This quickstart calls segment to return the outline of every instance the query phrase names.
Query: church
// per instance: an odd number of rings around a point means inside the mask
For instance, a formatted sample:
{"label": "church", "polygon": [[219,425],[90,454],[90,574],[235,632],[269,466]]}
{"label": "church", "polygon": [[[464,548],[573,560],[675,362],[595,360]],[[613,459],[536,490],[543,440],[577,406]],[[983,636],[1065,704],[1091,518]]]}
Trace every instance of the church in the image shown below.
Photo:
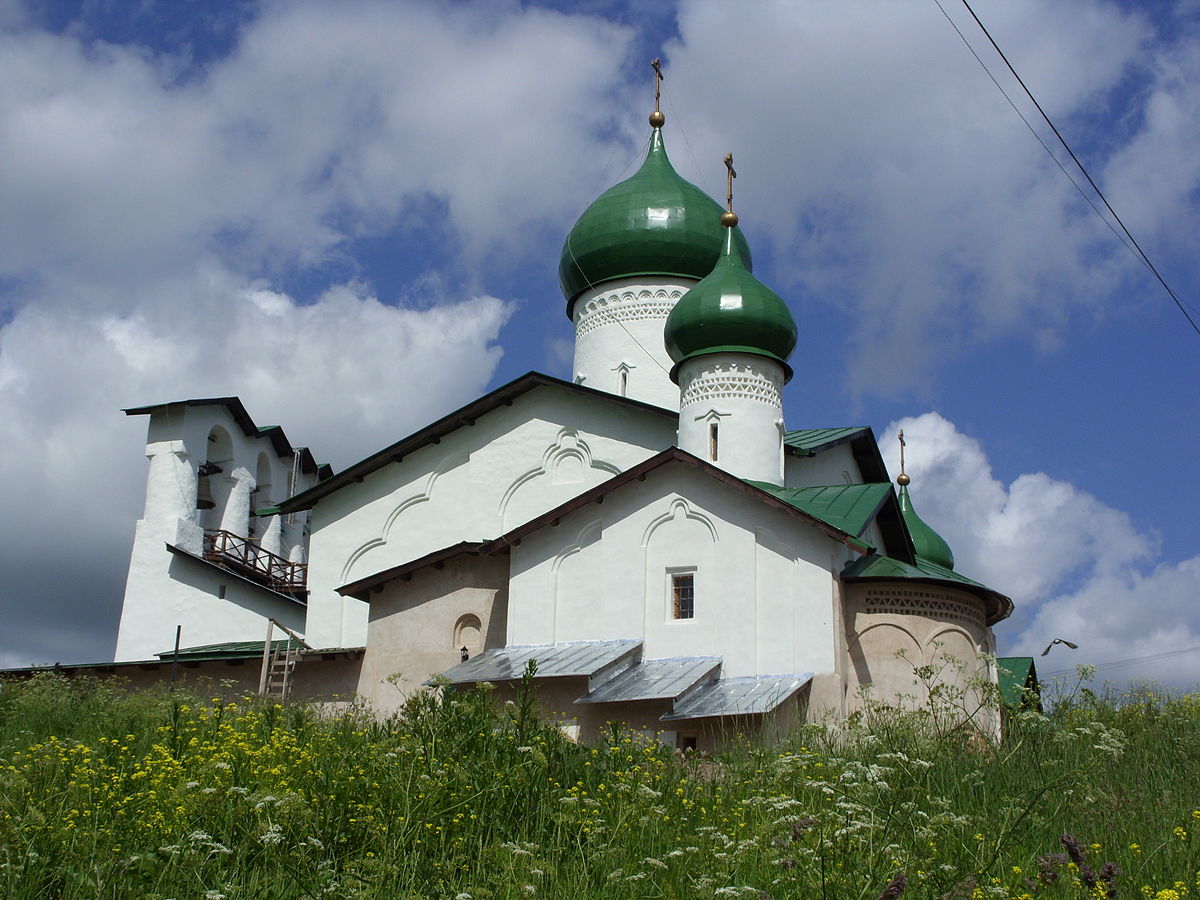
{"label": "church", "polygon": [[[732,207],[733,161],[725,207],[677,174],[668,158],[657,101],[645,161],[633,176],[606,191],[580,215],[563,244],[558,272],[575,340],[571,381],[530,372],[335,474],[276,426],[259,427],[236,397],[193,399],[127,409],[148,418],[146,502],[133,545],[114,665],[246,661],[265,690],[272,667],[295,696],[360,695],[384,713],[429,682],[465,688],[488,681],[503,699],[529,671],[539,699],[572,735],[586,740],[610,721],[621,721],[681,748],[709,746],[731,731],[771,734],[804,719],[848,715],[868,698],[919,704],[939,682],[970,717],[977,714],[978,684],[998,681],[992,627],[1013,611],[1008,597],[957,572],[949,546],[915,514],[903,470],[893,487],[871,428],[786,424],[781,390],[790,379],[798,329],[784,300],[753,275],[751,252]],[[996,727],[983,711],[977,727]]]}

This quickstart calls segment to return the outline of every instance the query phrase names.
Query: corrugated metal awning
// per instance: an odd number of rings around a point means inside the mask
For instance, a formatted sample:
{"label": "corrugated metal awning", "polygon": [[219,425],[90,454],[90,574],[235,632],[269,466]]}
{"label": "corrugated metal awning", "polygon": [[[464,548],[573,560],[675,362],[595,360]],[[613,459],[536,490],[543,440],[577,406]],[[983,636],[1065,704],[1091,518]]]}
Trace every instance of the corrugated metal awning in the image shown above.
{"label": "corrugated metal awning", "polygon": [[709,677],[721,667],[721,659],[713,657],[700,658],[672,658],[643,661],[598,686],[586,695],[577,699],[575,703],[601,703],[661,699],[674,699],[690,688]]}
{"label": "corrugated metal awning", "polygon": [[520,679],[528,661],[534,658],[537,662],[537,677],[591,676],[625,656],[634,654],[641,648],[641,642],[634,640],[615,640],[517,646],[485,650],[477,656],[445,671],[439,679],[431,679],[425,684],[434,684],[446,679],[451,685],[486,681],[511,681]]}
{"label": "corrugated metal awning", "polygon": [[796,693],[813,678],[812,673],[805,673],[761,678],[735,678],[723,679],[698,688],[674,706],[672,710],[659,718],[664,721],[732,715],[760,714],[772,711]]}

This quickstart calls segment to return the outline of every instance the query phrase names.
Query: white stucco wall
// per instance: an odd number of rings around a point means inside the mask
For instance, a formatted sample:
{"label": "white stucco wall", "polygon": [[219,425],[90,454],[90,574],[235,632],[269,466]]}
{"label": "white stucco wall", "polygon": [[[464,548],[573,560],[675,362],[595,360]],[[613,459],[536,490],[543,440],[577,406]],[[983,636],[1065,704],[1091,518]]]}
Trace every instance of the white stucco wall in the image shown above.
{"label": "white stucco wall", "polygon": [[[755,501],[742,492],[682,465],[668,465],[650,472],[644,482],[632,482],[609,494],[601,505],[593,503],[528,536],[512,550],[508,644],[627,638],[645,641],[645,657],[721,656],[726,676],[832,671],[835,663],[834,572],[841,569],[850,550],[795,517]],[[695,571],[695,618],[674,620],[669,575],[689,570]]]}
{"label": "white stucco wall", "polygon": [[581,294],[572,307],[576,338],[572,380],[596,389],[644,401],[673,411],[679,409],[679,389],[668,377],[673,364],[665,349],[664,328],[668,314],[684,293],[697,283],[694,279],[660,276],[651,281],[641,278],[614,279]]}
{"label": "white stucco wall", "polygon": [[863,483],[863,476],[847,443],[822,451],[811,457],[799,457],[788,454],[785,459],[785,486],[790,488],[838,485],[850,483]]}
{"label": "white stucco wall", "polygon": [[[995,664],[984,655],[995,651],[991,630],[986,626],[983,602],[972,594],[949,586],[880,581],[847,585],[845,612],[847,651],[845,691],[848,710],[861,707],[867,698],[890,704],[922,706],[929,702],[929,687],[942,684],[937,701],[943,712],[956,711],[988,734],[998,728],[994,710],[982,708],[981,699],[972,682],[979,680],[996,682]],[[918,670],[927,665],[929,674],[923,678]]]}
{"label": "white stucco wall", "polygon": [[320,500],[313,510],[310,552],[308,640],[316,646],[359,646],[366,641],[367,611],[364,603],[335,594],[337,587],[461,541],[493,539],[673,444],[676,426],[671,418],[562,388],[540,386],[514,399],[512,406],[497,408],[440,440]]}
{"label": "white stucco wall", "polygon": [[741,353],[718,353],[684,361],[678,374],[681,391],[678,442],[680,448],[723,469],[740,478],[780,485],[784,484],[782,392],[785,372],[781,364],[764,357]]}
{"label": "white stucco wall", "polygon": [[[166,549],[168,543],[196,556],[203,554],[203,528],[222,527],[244,537],[253,529],[260,535],[271,527],[269,517],[250,522],[249,510],[273,505],[285,497],[293,459],[279,457],[267,437],[246,435],[225,406],[216,404],[199,406],[169,405],[150,414],[146,452],[149,462],[144,512],[136,527],[115,652],[115,660],[145,659],[173,646],[176,626],[182,626],[182,646],[261,638],[264,634],[268,615],[301,632],[304,627],[304,607],[202,563],[178,557]],[[221,466],[222,472],[208,477],[217,508],[197,511],[198,468],[208,460]],[[290,552],[303,538],[305,513],[274,526],[280,548]],[[310,485],[316,476],[302,474],[298,490]],[[270,490],[255,491],[259,475]]]}

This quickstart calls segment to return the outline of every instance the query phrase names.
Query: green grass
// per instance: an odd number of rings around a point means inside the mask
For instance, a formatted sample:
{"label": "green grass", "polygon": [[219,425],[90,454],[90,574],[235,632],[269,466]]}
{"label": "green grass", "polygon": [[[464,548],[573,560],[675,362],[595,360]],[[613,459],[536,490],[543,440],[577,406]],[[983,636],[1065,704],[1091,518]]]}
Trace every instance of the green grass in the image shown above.
{"label": "green grass", "polygon": [[953,898],[1200,897],[1200,695],[1174,696],[1152,691],[1102,699],[1084,691],[1059,703],[1051,716],[1025,713],[1010,719],[1000,746],[932,724],[926,715],[876,708],[841,727],[805,726],[782,744],[764,747],[735,739],[719,757],[681,756],[618,728],[592,747],[573,745],[523,703],[498,707],[484,692],[414,698],[400,715],[379,723],[361,708],[333,714],[317,708],[167,691],[128,692],[113,684],[45,677],[0,686],[0,895],[9,898],[600,898]]}

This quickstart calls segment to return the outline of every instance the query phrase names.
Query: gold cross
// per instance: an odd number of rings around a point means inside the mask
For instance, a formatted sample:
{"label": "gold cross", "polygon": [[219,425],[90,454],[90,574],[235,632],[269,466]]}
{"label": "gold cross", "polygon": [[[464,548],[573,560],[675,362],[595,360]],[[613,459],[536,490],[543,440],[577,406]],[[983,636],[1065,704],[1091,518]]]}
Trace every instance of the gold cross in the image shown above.
{"label": "gold cross", "polygon": [[664,79],[661,69],[661,62],[660,58],[656,58],[650,63],[655,73],[655,112],[660,111],[660,93],[661,83]]}
{"label": "gold cross", "polygon": [[727,211],[732,211],[733,181],[737,176],[733,166],[733,157],[732,153],[727,153],[724,158],[724,163],[727,169]]}

